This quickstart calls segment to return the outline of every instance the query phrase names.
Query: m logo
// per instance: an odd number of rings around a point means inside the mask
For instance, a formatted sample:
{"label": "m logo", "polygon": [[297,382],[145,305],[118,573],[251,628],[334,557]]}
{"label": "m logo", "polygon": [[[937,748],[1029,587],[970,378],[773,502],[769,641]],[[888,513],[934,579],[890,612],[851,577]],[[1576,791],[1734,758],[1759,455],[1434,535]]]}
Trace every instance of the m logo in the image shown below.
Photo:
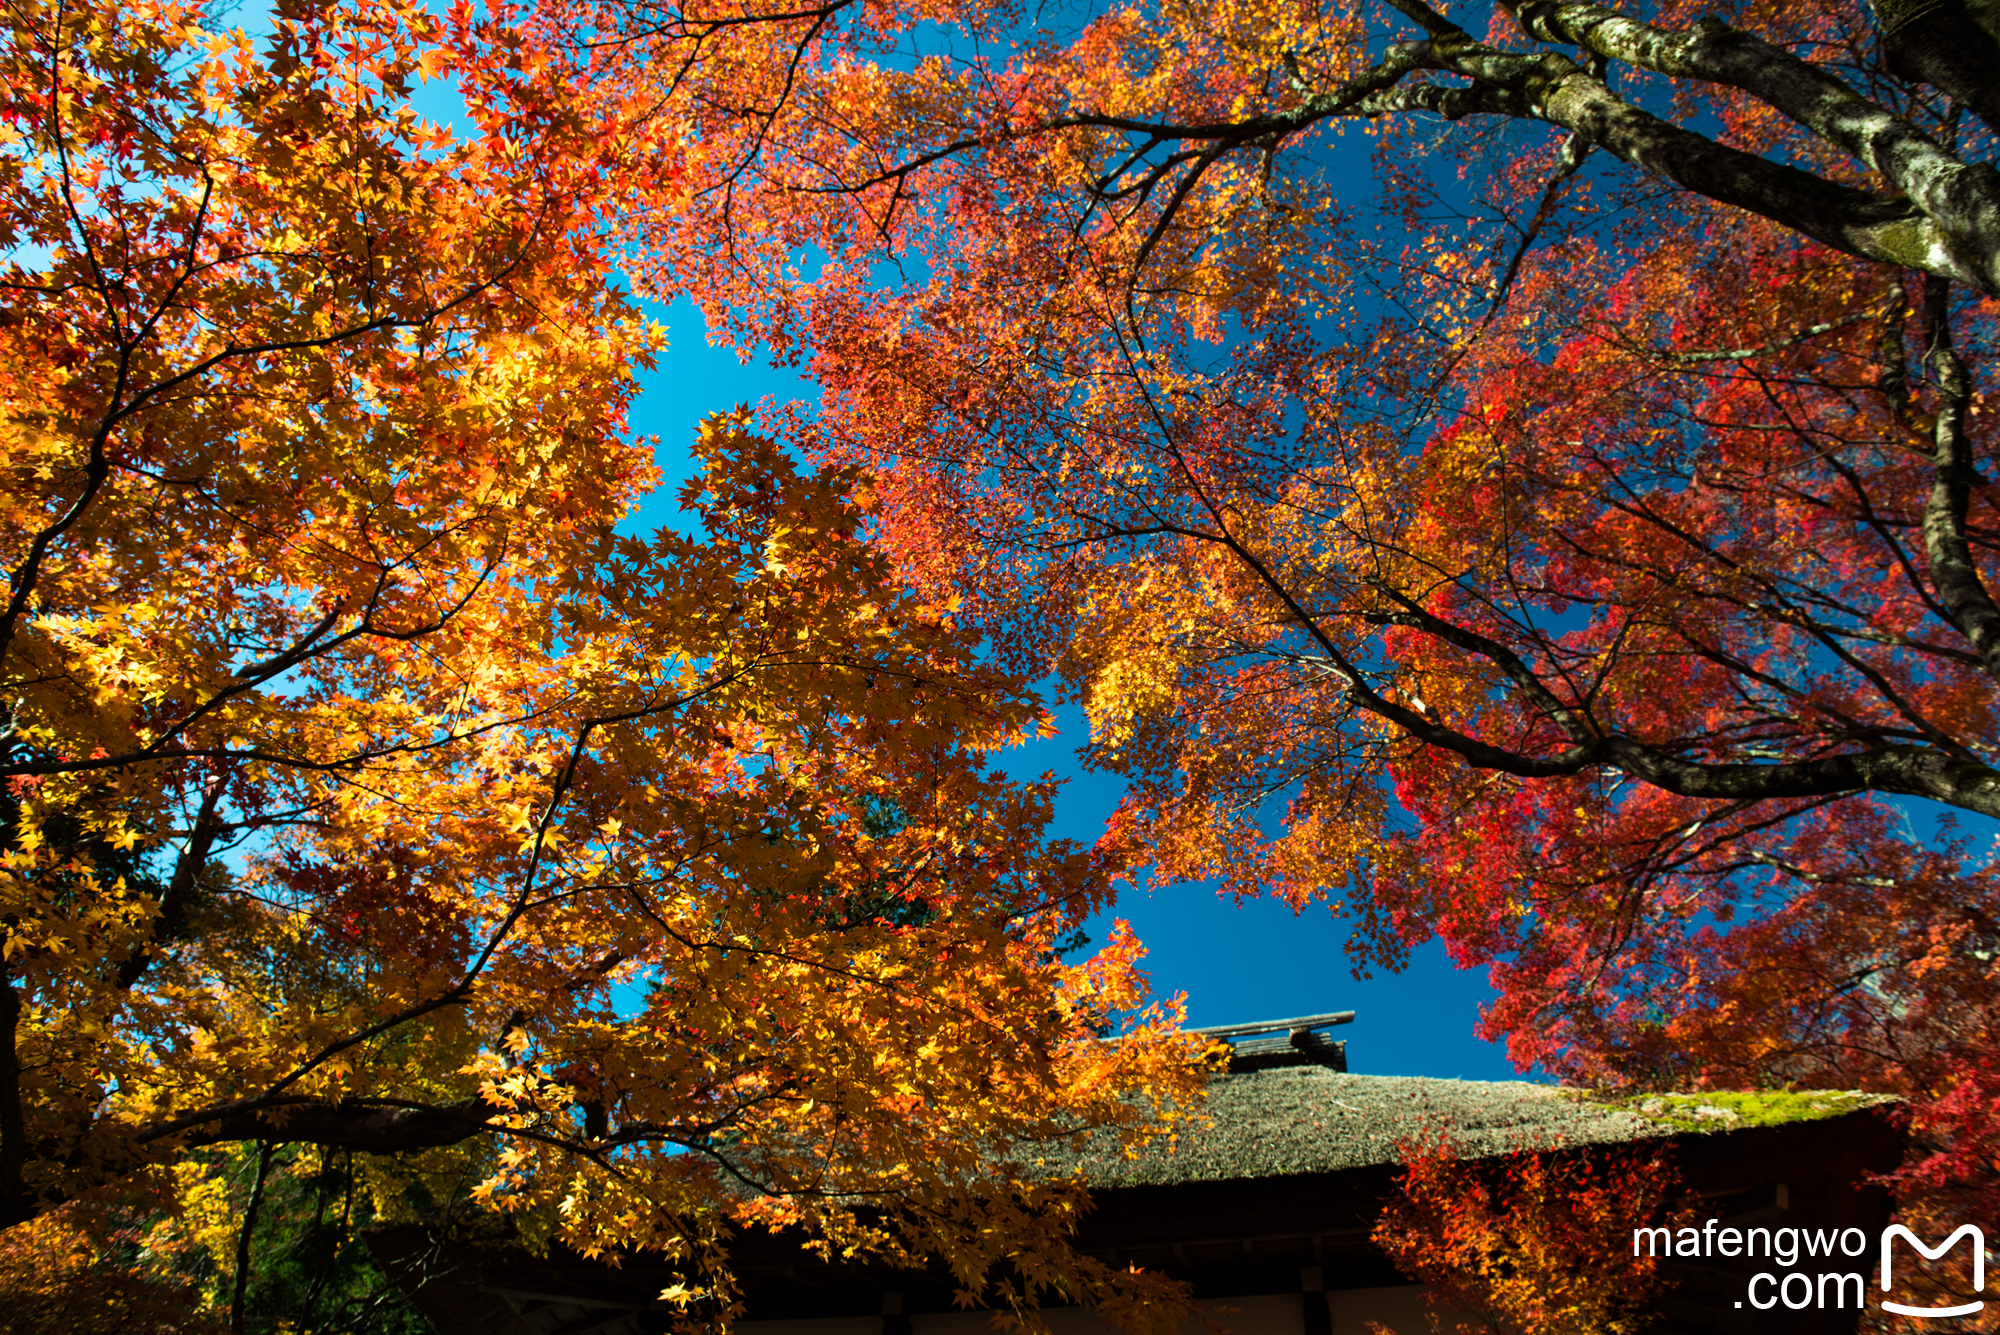
{"label": "m logo", "polygon": [[[1928,1246],[1906,1227],[1898,1224],[1885,1229],[1881,1242],[1881,1287],[1886,1292],[1892,1288],[1891,1241],[1899,1235],[1927,1259],[1937,1260],[1962,1239],[1970,1238],[1972,1246],[1972,1278],[1975,1291],[1984,1291],[1985,1247],[1983,1232],[1972,1224],[1963,1225],[1935,1248]],[[1884,1300],[1881,1304],[1883,1311],[1921,1318],[1937,1318],[1967,1316],[1983,1311],[1985,1303],[1980,1301],[1944,1308],[1915,1307]]]}

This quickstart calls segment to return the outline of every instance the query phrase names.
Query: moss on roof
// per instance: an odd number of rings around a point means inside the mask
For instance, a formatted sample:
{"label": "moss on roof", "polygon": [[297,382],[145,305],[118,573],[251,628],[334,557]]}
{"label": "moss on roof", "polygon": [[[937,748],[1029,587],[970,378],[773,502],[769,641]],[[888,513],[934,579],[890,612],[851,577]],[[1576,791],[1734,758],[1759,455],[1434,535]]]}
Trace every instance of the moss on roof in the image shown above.
{"label": "moss on roof", "polygon": [[1127,1157],[1110,1135],[1089,1138],[1081,1153],[1047,1152],[1042,1167],[1062,1172],[1079,1167],[1093,1187],[1105,1188],[1329,1172],[1402,1162],[1407,1146],[1447,1140],[1456,1153],[1468,1157],[1662,1138],[1699,1130],[1724,1130],[1841,1115],[1883,1101],[1877,1096],[1846,1094],[1654,1096],[1610,1101],[1543,1084],[1341,1074],[1315,1065],[1219,1076],[1210,1082],[1204,1119]]}
{"label": "moss on roof", "polygon": [[1724,1092],[1652,1094],[1615,1099],[1600,1098],[1591,1100],[1604,1106],[1630,1112],[1678,1131],[1725,1131],[1741,1127],[1777,1125],[1832,1117],[1895,1101],[1891,1096],[1854,1091],[1773,1091],[1765,1092]]}

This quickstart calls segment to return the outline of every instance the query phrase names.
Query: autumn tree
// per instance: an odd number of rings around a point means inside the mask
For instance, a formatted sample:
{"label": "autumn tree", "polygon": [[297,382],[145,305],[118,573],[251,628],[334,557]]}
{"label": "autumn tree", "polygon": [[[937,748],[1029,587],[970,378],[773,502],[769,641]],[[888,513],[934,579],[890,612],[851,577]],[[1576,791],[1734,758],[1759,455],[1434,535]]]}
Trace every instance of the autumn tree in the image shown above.
{"label": "autumn tree", "polygon": [[1916,1146],[1905,1187],[1992,1192],[1996,900],[1985,822],[1999,813],[1992,399],[2000,250],[1993,7],[1981,3],[1457,4],[1148,3],[1026,13],[1013,6],[849,0],[799,6],[576,0],[545,12],[608,97],[639,96],[668,129],[629,223],[656,292],[692,292],[728,336],[810,367],[825,407],[794,425],[802,447],[882,469],[880,541],[920,589],[955,592],[1022,672],[1057,671],[1093,720],[1086,760],[1131,782],[1110,840],[1152,858],[1158,876],[1334,903],[1355,917],[1357,964],[1392,964],[1433,936],[1502,988],[1483,1025],[1521,1061],[1591,1083],[1858,1084],[1911,1098]]}
{"label": "autumn tree", "polygon": [[[464,1177],[523,1242],[661,1248],[685,1262],[684,1298],[727,1304],[726,1235],[734,1225],[800,1225],[843,1247],[946,1259],[967,1289],[1001,1301],[1146,1293],[1064,1246],[1073,1191],[988,1152],[1107,1124],[1138,1133],[1187,1089],[1185,1047],[1145,1005],[1130,935],[1073,964],[1046,948],[1106,902],[1116,859],[1043,839],[1051,790],[989,774],[985,752],[1044,725],[1034,697],[989,663],[947,601],[907,587],[861,539],[872,505],[854,470],[803,471],[736,418],[712,418],[698,440],[694,536],[616,537],[612,527],[657,476],[624,411],[661,335],[620,294],[600,235],[614,169],[644,129],[572,104],[541,54],[505,23],[381,2],[280,4],[265,41],[213,30],[195,4],[32,2],[9,8],[0,42],[0,203],[14,256],[0,280],[5,606],[1,606],[0,1221],[67,1247],[91,1209],[190,1213],[217,1153],[281,1170],[327,1153],[392,1156],[399,1172]],[[448,76],[465,101],[457,133],[418,119],[407,102],[417,80]]]}
{"label": "autumn tree", "polygon": [[135,1264],[135,1255],[144,1245],[146,1231],[131,1220],[64,1208],[0,1233],[0,1298],[5,1301],[10,1329],[29,1335],[84,1331],[97,1335],[205,1335],[222,1327],[204,1320],[196,1282],[167,1268]]}
{"label": "autumn tree", "polygon": [[1673,1203],[1678,1180],[1664,1151],[1624,1147],[1593,1152],[1544,1146],[1481,1159],[1460,1158],[1446,1138],[1404,1146],[1405,1167],[1376,1224],[1371,1240],[1401,1268],[1426,1285],[1436,1325],[1464,1328],[1467,1316],[1494,1335],[1632,1335],[1650,1324],[1650,1309],[1667,1287],[1656,1257],[1627,1255],[1605,1241],[1635,1236],[1637,1228],[1688,1223],[1694,1212]]}

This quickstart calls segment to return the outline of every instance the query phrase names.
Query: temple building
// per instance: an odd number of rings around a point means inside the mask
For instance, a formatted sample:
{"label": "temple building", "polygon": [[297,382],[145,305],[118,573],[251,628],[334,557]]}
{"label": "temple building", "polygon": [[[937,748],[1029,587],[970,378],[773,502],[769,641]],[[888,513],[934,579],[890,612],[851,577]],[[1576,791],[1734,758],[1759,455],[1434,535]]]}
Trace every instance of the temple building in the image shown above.
{"label": "temple building", "polygon": [[[1112,1263],[1162,1271],[1186,1282],[1232,1335],[1414,1335],[1488,1327],[1435,1305],[1369,1241],[1383,1203],[1396,1189],[1405,1147],[1443,1137],[1467,1159],[1545,1151],[1591,1156],[1642,1142],[1671,1142],[1673,1163],[1700,1219],[1718,1221],[1701,1255],[1665,1262],[1669,1291],[1657,1304],[1661,1335],[1833,1335],[1854,1330],[1863,1304],[1876,1304],[1874,1243],[1888,1219],[1888,1198],[1867,1179],[1898,1164],[1904,1141],[1890,1101],[1845,1092],[1779,1095],[1780,1116],[1759,1116],[1740,1100],[1676,1096],[1631,1106],[1599,1102],[1543,1084],[1361,1075],[1347,1071],[1345,1047],[1323,1031],[1353,1018],[1349,1012],[1198,1030],[1235,1043],[1229,1072],[1211,1081],[1208,1122],[1129,1160],[1107,1141],[1079,1156],[1095,1205],[1079,1224],[1078,1246]],[[370,1242],[442,1335],[653,1335],[671,1324],[657,1293],[668,1281],[636,1256],[615,1269],[573,1257],[438,1250],[415,1227],[379,1231]],[[783,1239],[756,1234],[731,1251],[748,1310],[736,1327],[745,1335],[975,1335],[992,1329],[992,1313],[955,1308],[946,1277],[822,1261]],[[1714,1232],[1730,1229],[1860,1230],[1870,1250],[1778,1260],[1716,1254]],[[1103,1335],[1110,1328],[1083,1309],[1043,1310],[1056,1335]],[[1778,1290],[1788,1274],[1804,1274],[1816,1300],[1795,1308],[1802,1284]],[[1606,1247],[1631,1247],[1633,1238],[1606,1238]]]}

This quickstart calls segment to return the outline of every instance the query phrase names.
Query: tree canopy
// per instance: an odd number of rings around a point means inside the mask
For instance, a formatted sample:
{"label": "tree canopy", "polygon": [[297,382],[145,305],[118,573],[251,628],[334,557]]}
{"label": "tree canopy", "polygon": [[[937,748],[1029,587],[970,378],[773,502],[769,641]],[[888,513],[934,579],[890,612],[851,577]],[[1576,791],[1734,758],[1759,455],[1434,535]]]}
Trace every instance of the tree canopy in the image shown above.
{"label": "tree canopy", "polygon": [[1056,9],[860,0],[794,7],[577,1],[550,20],[593,35],[577,59],[612,97],[649,97],[668,128],[647,187],[672,204],[626,218],[656,291],[691,291],[740,342],[803,361],[824,389],[823,410],[792,425],[803,449],[881,470],[881,542],[919,588],[957,594],[1022,672],[1056,671],[1093,720],[1087,760],[1132,784],[1110,836],[1165,877],[1333,903],[1354,917],[1357,965],[1393,965],[1434,936],[1503,991],[1482,1024],[1519,1060],[1584,1082],[1865,1085],[1910,1097],[1918,1131],[1906,1184],[1992,1189],[1996,900],[1987,821],[2000,812],[1993,395],[2000,254],[1996,15],[1986,3],[1428,4],[1159,3]]}
{"label": "tree canopy", "polygon": [[[991,1152],[1108,1125],[1138,1134],[1191,1088],[1190,1048],[1146,1002],[1129,934],[1075,963],[1052,948],[1109,899],[1117,857],[1044,839],[1051,788],[990,773],[987,751],[1046,726],[1032,693],[987,661],[949,602],[908,587],[864,540],[874,504],[855,469],[804,470],[735,415],[708,421],[683,499],[700,532],[635,540],[612,530],[657,473],[624,413],[663,336],[620,292],[603,238],[615,168],[640,131],[570,105],[544,54],[504,23],[386,3],[280,5],[266,42],[211,31],[197,5],[154,3],[16,5],[0,35],[0,216],[13,250],[0,320],[6,600],[1,610],[0,1226],[66,1205],[191,1209],[209,1146],[250,1146],[261,1189],[273,1144],[395,1156],[406,1174],[461,1177],[528,1242],[664,1249],[686,1262],[681,1298],[727,1307],[726,1230],[795,1224],[842,1247],[944,1257],[970,1293],[1029,1302],[1042,1289],[1129,1303],[1151,1289],[1065,1249],[1074,1188]],[[409,110],[416,81],[450,74],[466,105],[456,134]]]}
{"label": "tree canopy", "polygon": [[[1052,951],[1131,867],[1351,914],[1356,967],[1395,966],[1433,937],[1502,990],[1482,1025],[1522,1063],[1598,1085],[1863,1085],[1910,1099],[1909,1211],[1994,1193],[1997,896],[1985,822],[2000,813],[1993,382],[2000,279],[1999,20],[1988,0],[1278,5],[1252,0],[1037,9],[936,0],[564,0],[440,16],[386,2],[281,5],[267,49],[209,32],[193,6],[15,8],[5,38],[5,549],[0,1220],[184,1189],[202,1147],[293,1142],[450,1161],[529,1237],[664,1247],[688,1259],[687,1296],[725,1294],[723,1221],[805,1225],[836,1245],[946,1256],[970,1292],[1089,1296],[1138,1321],[1174,1310],[1060,1244],[1075,1192],[992,1153],[1093,1125],[1156,1126],[1192,1087],[1188,1048],[1143,1001],[1129,935],[1076,966]],[[618,287],[615,264],[644,296],[694,295],[727,338],[806,365],[825,394],[816,413],[711,419],[686,493],[702,536],[618,539],[611,527],[655,476],[623,413],[659,337]],[[1043,840],[1050,789],[991,776],[984,754],[1045,724],[1027,684],[1052,673],[1091,715],[1087,762],[1125,777],[1130,796],[1094,849]],[[422,123],[407,95],[441,77],[466,99],[464,134]]]}

